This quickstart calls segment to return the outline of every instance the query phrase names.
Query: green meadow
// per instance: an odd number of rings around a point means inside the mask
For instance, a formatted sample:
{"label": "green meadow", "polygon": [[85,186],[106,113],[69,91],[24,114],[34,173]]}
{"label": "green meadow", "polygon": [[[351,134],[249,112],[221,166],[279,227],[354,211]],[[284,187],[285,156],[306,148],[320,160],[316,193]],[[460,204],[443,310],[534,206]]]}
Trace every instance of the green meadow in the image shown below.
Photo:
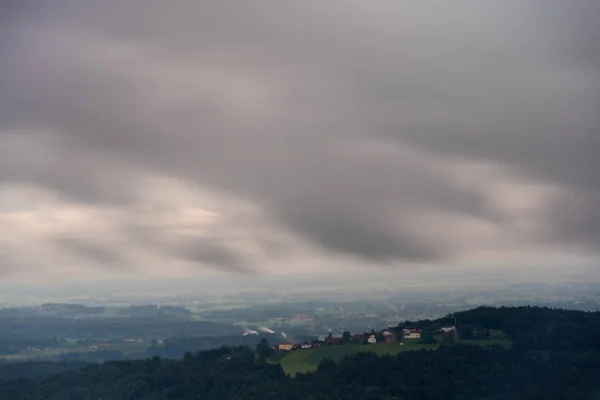
{"label": "green meadow", "polygon": [[438,344],[419,344],[414,341],[406,341],[403,346],[398,343],[388,344],[383,343],[363,345],[339,345],[325,346],[314,349],[296,350],[285,355],[279,362],[287,375],[294,376],[298,373],[304,373],[316,370],[321,361],[328,359],[337,362],[346,356],[362,352],[368,352],[380,355],[394,355],[405,351],[423,349],[434,349],[438,347]]}

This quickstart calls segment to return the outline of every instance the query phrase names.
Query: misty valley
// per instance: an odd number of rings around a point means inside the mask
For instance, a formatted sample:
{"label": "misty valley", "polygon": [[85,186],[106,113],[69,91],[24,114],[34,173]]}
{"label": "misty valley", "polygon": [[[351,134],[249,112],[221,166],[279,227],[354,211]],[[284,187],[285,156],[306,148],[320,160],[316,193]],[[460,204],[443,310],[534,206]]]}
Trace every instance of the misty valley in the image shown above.
{"label": "misty valley", "polygon": [[[86,298],[87,305],[68,303],[46,303],[36,306],[6,307],[0,309],[0,362],[4,363],[31,360],[57,361],[72,360],[91,362],[142,358],[155,356],[175,358],[182,357],[186,351],[196,351],[234,345],[255,346],[261,338],[266,338],[272,344],[294,341],[302,343],[332,334],[340,337],[345,332],[368,332],[385,329],[407,320],[429,320],[482,305],[501,306],[537,305],[547,307],[591,311],[600,311],[600,295],[596,286],[577,282],[543,286],[522,284],[503,291],[495,290],[491,296],[487,290],[400,290],[396,293],[390,288],[375,295],[351,290],[352,286],[320,295],[290,290],[292,299],[285,299],[269,288],[240,293],[210,293],[204,296],[174,290],[172,294],[157,297],[147,294],[143,299],[127,298],[126,291],[113,305],[91,305],[95,298]],[[117,305],[127,301],[142,303],[137,305]],[[575,292],[577,296],[568,295]]]}
{"label": "misty valley", "polygon": [[[358,286],[350,280],[321,293],[302,289],[302,282],[265,284],[250,291],[186,291],[184,287],[157,294],[149,288],[115,290],[105,304],[99,304],[100,294],[71,293],[69,299],[79,298],[84,304],[55,301],[36,305],[6,306],[0,309],[0,399],[16,399],[114,399],[220,399],[224,398],[349,399],[437,399],[445,396],[460,399],[560,398],[584,398],[598,388],[591,377],[600,370],[596,357],[600,348],[600,294],[596,285],[580,282],[559,282],[541,285],[523,282],[490,289],[401,288],[388,281],[385,287],[375,280]],[[59,293],[37,293],[37,300],[61,300]],[[546,376],[557,376],[552,389],[544,383]],[[336,386],[322,386],[335,376]]]}
{"label": "misty valley", "polygon": [[[116,399],[337,399],[455,399],[591,399],[600,394],[600,304],[597,299],[565,301],[564,306],[594,307],[594,311],[570,310],[546,306],[481,306],[446,312],[444,307],[431,303],[395,303],[393,299],[383,301],[311,302],[256,304],[245,307],[193,311],[182,306],[166,305],[143,305],[123,307],[87,306],[77,304],[49,303],[36,307],[4,308],[0,312],[0,399]],[[401,314],[430,316],[417,319],[399,318]]]}

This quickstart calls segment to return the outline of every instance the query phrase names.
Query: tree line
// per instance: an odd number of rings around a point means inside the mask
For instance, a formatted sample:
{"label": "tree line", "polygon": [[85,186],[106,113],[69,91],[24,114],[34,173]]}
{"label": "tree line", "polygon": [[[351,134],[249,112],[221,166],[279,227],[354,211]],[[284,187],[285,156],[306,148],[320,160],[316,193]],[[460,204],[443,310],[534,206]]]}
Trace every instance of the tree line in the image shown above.
{"label": "tree line", "polygon": [[600,395],[600,314],[529,307],[515,308],[480,308],[454,315],[459,324],[476,324],[488,329],[503,329],[514,342],[513,348],[459,344],[443,344],[436,350],[415,350],[392,356],[379,356],[363,352],[347,357],[338,363],[324,360],[315,372],[299,375],[294,378],[286,376],[279,365],[271,360],[272,352],[267,342],[261,341],[254,349],[244,346],[222,348],[186,354],[181,360],[171,360],[155,357],[145,360],[110,362],[65,370],[53,375],[8,380],[0,383],[0,398],[20,400],[97,399],[199,399],[208,400],[215,399],[379,400],[422,399],[427,400],[504,399],[595,399]]}

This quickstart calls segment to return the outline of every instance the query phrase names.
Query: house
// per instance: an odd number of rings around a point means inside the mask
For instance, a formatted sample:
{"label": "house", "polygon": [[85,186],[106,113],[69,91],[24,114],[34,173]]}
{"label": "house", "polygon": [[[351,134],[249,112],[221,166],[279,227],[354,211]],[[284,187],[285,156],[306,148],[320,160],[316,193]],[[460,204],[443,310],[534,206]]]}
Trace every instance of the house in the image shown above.
{"label": "house", "polygon": [[407,339],[420,339],[421,335],[421,330],[419,329],[404,329],[403,332],[404,338]]}
{"label": "house", "polygon": [[453,332],[455,330],[454,326],[450,326],[446,327],[443,327],[442,326],[441,331],[445,333]]}
{"label": "house", "polygon": [[309,349],[313,347],[314,346],[310,343],[306,342],[301,345],[302,350],[303,349]]}
{"label": "house", "polygon": [[387,331],[383,331],[382,333],[383,339],[385,343],[391,343],[396,341],[396,336],[393,332]]}
{"label": "house", "polygon": [[281,351],[291,351],[294,347],[294,343],[290,343],[288,342],[286,343],[280,343],[278,346],[278,350]]}
{"label": "house", "polygon": [[351,336],[351,340],[354,342],[356,342],[363,343],[366,338],[366,337],[364,333],[360,333],[358,334],[354,334]]}
{"label": "house", "polygon": [[367,342],[370,344],[372,344],[376,343],[376,339],[375,335],[370,335],[368,339],[367,338]]}
{"label": "house", "polygon": [[325,340],[325,344],[328,345],[330,345],[339,344],[339,343],[341,340],[341,338],[337,337],[327,337]]}

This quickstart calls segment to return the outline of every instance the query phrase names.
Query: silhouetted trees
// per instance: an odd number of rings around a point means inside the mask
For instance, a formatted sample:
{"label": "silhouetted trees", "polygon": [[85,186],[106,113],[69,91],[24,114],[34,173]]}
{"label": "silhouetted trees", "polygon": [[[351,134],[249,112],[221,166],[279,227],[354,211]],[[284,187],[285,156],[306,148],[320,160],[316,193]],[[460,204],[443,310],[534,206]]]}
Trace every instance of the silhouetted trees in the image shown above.
{"label": "silhouetted trees", "polygon": [[257,359],[259,362],[264,363],[266,359],[267,358],[273,355],[275,351],[270,347],[269,343],[266,339],[262,338],[257,345],[255,351]]}
{"label": "silhouetted trees", "polygon": [[346,331],[344,331],[342,335],[342,337],[340,341],[341,344],[345,344],[350,343],[351,339],[351,335],[350,332]]}

